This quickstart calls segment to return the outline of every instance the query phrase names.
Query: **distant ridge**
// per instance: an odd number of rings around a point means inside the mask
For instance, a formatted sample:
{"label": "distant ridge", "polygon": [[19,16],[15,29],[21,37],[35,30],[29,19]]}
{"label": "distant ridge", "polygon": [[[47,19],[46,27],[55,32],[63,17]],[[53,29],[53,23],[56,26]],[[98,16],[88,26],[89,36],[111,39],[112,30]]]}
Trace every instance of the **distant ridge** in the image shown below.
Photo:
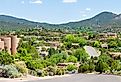
{"label": "distant ridge", "polygon": [[101,13],[100,13],[97,15],[89,19],[84,20],[76,22],[71,22],[63,24],[53,24],[43,23],[35,22],[24,19],[22,19],[10,16],[4,15],[0,15],[0,28],[3,29],[7,30],[9,29],[13,30],[18,29],[33,28],[37,27],[35,26],[46,28],[66,28],[75,29],[81,27],[88,27],[86,26],[94,28],[94,30],[102,28],[100,29],[104,30],[102,29],[108,29],[110,26],[110,29],[113,29],[114,27],[119,28],[121,27],[121,14],[118,15],[111,12],[103,12]]}

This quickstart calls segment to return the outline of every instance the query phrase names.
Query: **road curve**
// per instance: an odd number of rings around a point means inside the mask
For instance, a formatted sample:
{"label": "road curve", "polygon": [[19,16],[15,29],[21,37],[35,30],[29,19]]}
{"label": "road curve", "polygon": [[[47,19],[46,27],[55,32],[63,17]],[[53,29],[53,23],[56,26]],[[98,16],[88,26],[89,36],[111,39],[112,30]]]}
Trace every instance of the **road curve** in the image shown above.
{"label": "road curve", "polygon": [[84,46],[84,48],[89,55],[95,57],[95,56],[98,57],[99,55],[99,54],[96,50],[96,49],[91,46]]}
{"label": "road curve", "polygon": [[121,76],[107,75],[101,75],[87,74],[75,74],[77,75],[73,75],[66,77],[61,77],[50,79],[41,80],[31,81],[25,81],[28,82],[121,82]]}

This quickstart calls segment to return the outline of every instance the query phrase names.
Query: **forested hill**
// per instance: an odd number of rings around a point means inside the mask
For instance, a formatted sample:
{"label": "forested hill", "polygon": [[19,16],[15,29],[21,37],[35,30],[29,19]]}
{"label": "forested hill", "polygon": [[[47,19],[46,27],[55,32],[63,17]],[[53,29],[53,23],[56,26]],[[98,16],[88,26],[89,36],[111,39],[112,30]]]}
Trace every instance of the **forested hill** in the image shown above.
{"label": "forested hill", "polygon": [[0,28],[7,30],[10,29],[8,30],[21,29],[32,28],[39,27],[37,28],[42,27],[49,28],[56,27],[56,25],[49,24],[47,23],[43,23],[35,22],[24,19],[13,17],[12,16],[0,15]]}
{"label": "forested hill", "polygon": [[59,25],[54,24],[42,23],[30,21],[23,19],[18,18],[10,16],[2,15],[0,15],[0,28],[8,30],[9,28],[9,30],[12,29],[18,29],[33,28],[37,27],[50,28],[66,28],[75,29],[81,27],[91,27],[95,29],[95,28],[100,29],[108,29],[108,28],[112,29],[116,27],[116,28],[120,28],[121,26],[121,14],[118,15],[111,12],[103,12],[89,19],[84,20],[76,22],[71,22],[63,24],[57,24]]}

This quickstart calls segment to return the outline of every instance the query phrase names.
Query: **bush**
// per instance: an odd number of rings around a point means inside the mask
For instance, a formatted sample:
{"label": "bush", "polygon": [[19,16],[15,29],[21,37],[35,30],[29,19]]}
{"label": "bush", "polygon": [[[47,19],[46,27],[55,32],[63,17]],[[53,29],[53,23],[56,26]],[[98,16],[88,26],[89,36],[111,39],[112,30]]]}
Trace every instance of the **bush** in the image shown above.
{"label": "bush", "polygon": [[14,57],[8,53],[4,51],[0,52],[0,64],[7,65],[12,64],[10,63],[14,63]]}
{"label": "bush", "polygon": [[27,70],[25,62],[19,61],[21,62],[15,62],[15,65],[19,72],[26,76],[28,73],[28,68]]}
{"label": "bush", "polygon": [[65,69],[61,68],[57,68],[56,73],[56,75],[64,75],[65,73]]}
{"label": "bush", "polygon": [[27,64],[27,68],[32,69],[30,70],[42,69],[45,67],[41,64],[41,60],[29,60],[28,62],[27,60],[26,66]]}
{"label": "bush", "polygon": [[100,73],[104,72],[105,74],[105,72],[110,70],[110,68],[108,64],[109,63],[104,62],[101,60],[100,59],[97,63],[96,68],[95,68],[97,72],[101,72]]}
{"label": "bush", "polygon": [[81,64],[79,67],[78,71],[79,73],[83,73],[88,72],[89,68],[89,65],[87,64]]}
{"label": "bush", "polygon": [[67,70],[70,71],[76,70],[78,68],[74,65],[71,65],[71,64],[67,66]]}
{"label": "bush", "polygon": [[49,74],[47,70],[45,69],[44,68],[42,76],[48,76]]}
{"label": "bush", "polygon": [[21,76],[21,75],[16,68],[12,65],[5,65],[3,68],[3,77],[16,78]]}
{"label": "bush", "polygon": [[89,66],[88,71],[89,69],[90,73],[94,71],[95,71],[95,65],[93,60],[91,60],[88,62]]}
{"label": "bush", "polygon": [[70,56],[67,58],[67,62],[71,62],[76,63],[77,62],[77,58],[74,56]]}
{"label": "bush", "polygon": [[28,72],[30,75],[37,76],[37,72],[34,70],[28,70]]}
{"label": "bush", "polygon": [[41,70],[37,70],[37,76],[43,76],[43,71]]}
{"label": "bush", "polygon": [[56,74],[56,67],[49,66],[47,69],[47,71],[48,71],[50,76],[52,76]]}

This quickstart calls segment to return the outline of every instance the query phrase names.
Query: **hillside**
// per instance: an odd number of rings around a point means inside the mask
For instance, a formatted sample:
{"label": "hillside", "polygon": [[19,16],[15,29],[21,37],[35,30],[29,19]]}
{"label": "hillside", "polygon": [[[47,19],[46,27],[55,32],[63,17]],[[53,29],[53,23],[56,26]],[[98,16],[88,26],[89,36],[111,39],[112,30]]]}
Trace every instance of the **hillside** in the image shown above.
{"label": "hillside", "polygon": [[55,27],[55,25],[47,24],[48,23],[43,23],[35,22],[24,19],[13,17],[12,16],[0,15],[0,28],[4,29],[5,30],[9,30],[22,29],[31,28],[40,27],[44,27],[47,28],[45,27],[50,28]]}
{"label": "hillside", "polygon": [[[72,22],[65,24],[64,25],[75,27],[76,25],[79,26],[95,26],[95,27],[99,25],[101,25],[101,26],[109,22],[114,19],[117,15],[110,12],[103,12],[99,14],[92,18],[85,20],[77,22]],[[74,25],[75,26],[73,26],[73,25]]]}
{"label": "hillside", "polygon": [[13,29],[11,30],[19,29],[32,28],[37,27],[52,28],[66,28],[75,29],[79,27],[86,27],[84,26],[92,27],[95,31],[96,29],[98,30],[106,30],[108,29],[113,30],[111,29],[116,30],[113,28],[117,28],[121,29],[120,26],[121,28],[121,14],[118,15],[111,12],[103,12],[89,19],[84,20],[76,22],[70,22],[68,23],[55,25],[55,24],[42,23],[30,21],[23,19],[18,18],[10,16],[2,15],[0,15],[0,28],[7,30],[10,29],[10,30]]}

